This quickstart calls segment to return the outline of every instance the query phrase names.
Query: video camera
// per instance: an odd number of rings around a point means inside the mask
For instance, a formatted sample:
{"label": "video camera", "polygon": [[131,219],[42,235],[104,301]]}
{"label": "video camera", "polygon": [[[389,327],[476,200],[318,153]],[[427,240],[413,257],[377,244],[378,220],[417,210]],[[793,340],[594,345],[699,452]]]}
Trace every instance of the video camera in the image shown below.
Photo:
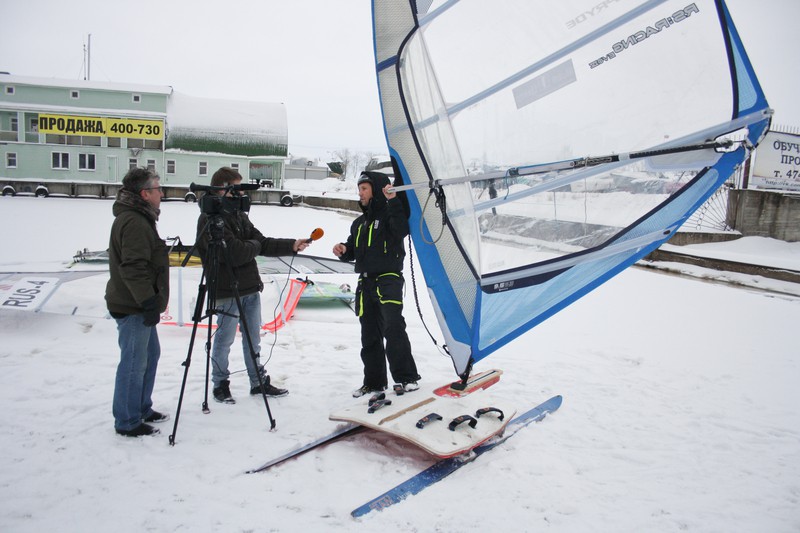
{"label": "video camera", "polygon": [[251,204],[250,198],[246,195],[241,194],[241,191],[254,190],[259,189],[257,184],[240,184],[224,186],[208,186],[191,183],[189,189],[193,192],[202,192],[206,193],[199,200],[201,212],[210,216],[216,215],[231,214],[241,211],[249,212]]}

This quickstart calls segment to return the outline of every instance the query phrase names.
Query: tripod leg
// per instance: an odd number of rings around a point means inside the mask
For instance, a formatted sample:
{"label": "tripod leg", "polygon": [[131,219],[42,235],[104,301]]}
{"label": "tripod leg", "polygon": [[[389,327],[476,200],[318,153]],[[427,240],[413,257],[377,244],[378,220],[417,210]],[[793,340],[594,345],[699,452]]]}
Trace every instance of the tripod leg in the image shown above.
{"label": "tripod leg", "polygon": [[[186,360],[181,364],[185,367],[179,397],[172,434],[169,435],[169,444],[174,446],[175,442],[175,438],[179,421],[189,368],[191,364],[191,358],[198,325],[202,318],[202,307],[205,300],[206,288],[202,281],[205,276],[205,270],[201,278],[201,282],[198,289],[198,295],[193,318],[193,326]],[[209,331],[210,329],[210,319],[211,315],[209,315]]]}
{"label": "tripod leg", "polygon": [[[258,380],[259,388],[263,399],[270,423],[270,430],[274,430],[276,426],[276,422],[272,415],[271,411],[264,387],[264,383],[261,370],[258,363],[258,358],[255,352],[250,333],[252,330],[250,329],[251,325],[247,323],[242,302],[235,282],[233,288],[236,304],[239,312],[240,320],[242,327],[242,333],[243,343],[245,343],[254,366]],[[252,327],[259,327],[257,325]]]}

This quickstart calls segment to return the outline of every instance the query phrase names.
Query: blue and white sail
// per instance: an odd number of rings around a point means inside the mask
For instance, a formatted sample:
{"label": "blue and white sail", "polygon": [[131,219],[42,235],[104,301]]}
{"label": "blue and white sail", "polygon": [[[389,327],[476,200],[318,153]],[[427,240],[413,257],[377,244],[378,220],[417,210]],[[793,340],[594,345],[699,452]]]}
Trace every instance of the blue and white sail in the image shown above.
{"label": "blue and white sail", "polygon": [[693,211],[729,178],[767,131],[772,114],[723,0],[607,0],[372,0],[377,75],[387,140],[396,168],[396,184],[406,191],[411,209],[412,240],[457,374],[464,376],[475,363],[612,277],[669,239]]}

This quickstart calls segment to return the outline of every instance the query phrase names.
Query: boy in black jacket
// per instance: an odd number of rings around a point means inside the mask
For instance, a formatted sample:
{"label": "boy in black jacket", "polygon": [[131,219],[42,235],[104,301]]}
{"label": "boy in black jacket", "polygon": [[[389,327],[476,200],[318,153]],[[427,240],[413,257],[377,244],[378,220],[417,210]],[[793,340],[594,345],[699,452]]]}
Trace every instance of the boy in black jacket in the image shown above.
{"label": "boy in black jacket", "polygon": [[408,219],[401,202],[395,192],[388,192],[391,185],[387,175],[377,172],[363,172],[358,182],[360,206],[364,214],[353,222],[347,242],[335,245],[332,252],[343,261],[355,261],[355,272],[360,274],[356,295],[356,311],[361,325],[362,359],[364,366],[363,385],[352,393],[354,397],[384,390],[387,385],[386,359],[394,382],[407,391],[417,390],[419,377],[411,350],[403,314],[403,263],[405,255],[403,240],[409,233]]}
{"label": "boy in black jacket", "polygon": [[[244,334],[244,321],[248,326],[248,333],[255,355],[255,361],[251,355],[247,341],[243,338],[242,345],[244,360],[249,379],[251,395],[265,394],[269,396],[284,396],[288,394],[288,390],[274,386],[260,361],[260,345],[261,307],[260,296],[263,286],[255,258],[260,255],[269,256],[288,256],[303,250],[310,244],[306,238],[293,239],[265,237],[250,221],[246,213],[238,211],[224,214],[224,238],[231,264],[224,265],[224,254],[219,257],[216,298],[217,316],[217,326],[211,355],[212,365],[213,396],[216,402],[231,404],[236,403],[230,391],[229,353],[238,325]],[[228,167],[222,167],[212,176],[211,185],[215,187],[224,187],[240,184],[243,179],[239,172]],[[198,219],[197,248],[206,267],[209,238],[207,228],[208,216],[202,212]],[[245,320],[239,317],[233,290],[233,281],[237,282]],[[235,279],[231,279],[228,265]],[[263,386],[259,387],[259,373]]]}

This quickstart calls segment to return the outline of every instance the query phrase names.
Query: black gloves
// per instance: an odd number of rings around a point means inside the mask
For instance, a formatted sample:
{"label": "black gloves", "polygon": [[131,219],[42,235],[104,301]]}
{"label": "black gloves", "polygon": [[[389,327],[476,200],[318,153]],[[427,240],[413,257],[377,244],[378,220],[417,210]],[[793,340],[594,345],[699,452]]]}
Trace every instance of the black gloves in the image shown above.
{"label": "black gloves", "polygon": [[147,327],[152,327],[157,325],[160,320],[160,313],[157,308],[157,295],[155,295],[142,302],[143,314],[143,324]]}

